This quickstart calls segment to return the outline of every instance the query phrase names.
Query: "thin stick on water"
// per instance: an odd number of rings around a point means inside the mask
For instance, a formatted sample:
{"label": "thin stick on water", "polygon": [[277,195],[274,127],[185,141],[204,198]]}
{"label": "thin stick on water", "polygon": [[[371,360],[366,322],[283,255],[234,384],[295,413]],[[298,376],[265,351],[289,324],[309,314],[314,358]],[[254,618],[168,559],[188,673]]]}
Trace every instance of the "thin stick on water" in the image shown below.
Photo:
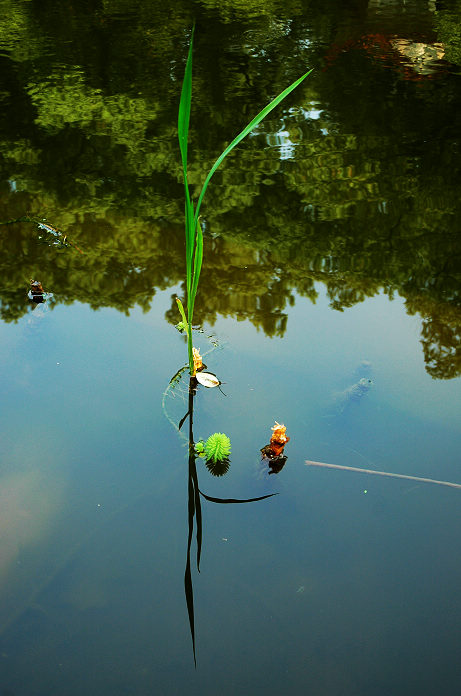
{"label": "thin stick on water", "polygon": [[381,476],[397,478],[425,483],[435,484],[454,488],[461,489],[461,484],[427,478],[391,473],[386,472],[341,465],[337,465],[328,463],[306,460],[305,464],[309,466],[313,466],[334,469],[357,472],[359,473],[372,474]]}

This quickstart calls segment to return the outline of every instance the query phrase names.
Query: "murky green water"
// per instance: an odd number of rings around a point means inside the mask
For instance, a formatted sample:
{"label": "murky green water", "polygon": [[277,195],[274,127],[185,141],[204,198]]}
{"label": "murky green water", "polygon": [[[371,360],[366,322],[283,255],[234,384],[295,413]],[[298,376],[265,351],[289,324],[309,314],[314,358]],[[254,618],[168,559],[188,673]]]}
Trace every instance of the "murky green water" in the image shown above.
{"label": "murky green water", "polygon": [[[461,491],[436,485],[304,466],[305,459],[461,483],[460,234],[460,2],[387,2],[321,3],[300,1],[156,2],[46,2],[0,1],[0,269],[0,382],[4,396],[0,433],[0,695],[8,696],[199,694],[431,695],[455,693],[460,680]],[[184,582],[189,524],[187,442],[173,429],[188,409],[187,381],[166,392],[170,378],[186,361],[186,345],[177,330],[176,296],[184,293],[183,193],[176,130],[176,116],[190,26],[197,20],[190,154],[194,196],[216,156],[262,106],[309,67],[315,72],[235,150],[212,181],[204,207],[205,260],[196,307],[196,340],[226,394],[199,386],[194,402],[194,439],[220,431],[232,438],[231,466],[225,477],[212,477],[200,458],[196,463],[200,490],[209,497],[245,499],[278,493],[275,497],[244,505],[216,504],[202,497],[202,560],[197,574],[193,536],[191,558],[197,667],[193,658]],[[275,420],[287,424],[286,464],[277,476],[259,458]],[[31,279],[39,280],[50,298],[36,305],[28,297]],[[373,380],[369,389],[356,390],[360,379]]]}

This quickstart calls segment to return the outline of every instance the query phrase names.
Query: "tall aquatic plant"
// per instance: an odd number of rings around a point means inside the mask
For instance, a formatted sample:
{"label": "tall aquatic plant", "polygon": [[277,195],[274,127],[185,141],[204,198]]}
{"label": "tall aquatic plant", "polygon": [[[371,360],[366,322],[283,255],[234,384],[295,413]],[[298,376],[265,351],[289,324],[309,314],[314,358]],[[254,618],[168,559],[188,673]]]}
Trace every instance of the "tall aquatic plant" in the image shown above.
{"label": "tall aquatic plant", "polygon": [[182,162],[185,196],[186,273],[187,317],[181,300],[177,298],[178,306],[187,335],[189,367],[191,376],[195,374],[192,349],[192,325],[195,302],[203,259],[203,234],[200,222],[200,211],[204,196],[211,178],[222,162],[235,146],[244,138],[287,96],[313,71],[308,71],[284,90],[257,114],[252,120],[232,141],[221,154],[211,168],[205,179],[195,207],[190,195],[187,166],[188,136],[192,95],[192,64],[194,27],[192,31],[181,94],[178,117],[178,135]]}

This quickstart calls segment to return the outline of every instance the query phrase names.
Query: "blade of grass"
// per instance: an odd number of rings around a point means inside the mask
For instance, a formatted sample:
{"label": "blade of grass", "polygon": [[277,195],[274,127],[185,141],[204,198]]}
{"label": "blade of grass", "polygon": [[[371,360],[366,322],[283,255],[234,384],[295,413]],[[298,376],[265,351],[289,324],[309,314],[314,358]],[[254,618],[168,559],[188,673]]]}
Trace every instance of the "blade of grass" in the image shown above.
{"label": "blade of grass", "polygon": [[186,330],[187,332],[188,326],[188,321],[187,321],[183,305],[181,301],[177,296],[176,300],[180,314]]}
{"label": "blade of grass", "polygon": [[181,300],[177,296],[176,300],[181,317],[184,324],[187,337],[188,355],[189,366],[190,374],[193,375],[194,373],[194,368],[192,346],[192,333],[191,320],[188,322]]}
{"label": "blade of grass", "polygon": [[[197,231],[195,241],[194,272],[193,272],[191,290],[191,314],[193,314],[195,299],[197,292],[200,275],[203,259],[203,234],[199,221],[197,224]],[[189,317],[189,320],[192,324],[192,317]]]}
{"label": "blade of grass", "polygon": [[188,182],[188,168],[187,163],[188,139],[192,94],[192,68],[193,44],[195,25],[192,29],[181,94],[178,115],[178,137],[182,162],[185,197],[185,227],[186,249],[186,284],[188,298],[191,288],[192,276],[191,272],[194,246],[194,209],[191,201]]}
{"label": "blade of grass", "polygon": [[202,201],[209,183],[213,175],[225,158],[237,144],[251,132],[255,126],[259,124],[274,108],[298,86],[302,83],[305,78],[311,73],[313,69],[311,69],[295,81],[278,95],[255,116],[250,122],[234,139],[225,149],[218,158],[210,170],[204,182],[202,189],[200,193],[195,212],[195,221],[197,222]]}
{"label": "blade of grass", "polygon": [[180,100],[178,116],[178,134],[183,172],[185,197],[186,270],[187,316],[186,322],[184,309],[178,299],[181,315],[186,326],[190,374],[194,375],[192,344],[192,330],[193,314],[203,260],[203,234],[199,221],[199,215],[202,202],[209,183],[213,175],[225,158],[238,143],[247,135],[286,97],[313,71],[309,70],[278,95],[255,116],[224,150],[213,165],[206,177],[199,196],[195,210],[189,191],[187,158],[188,150],[188,140],[192,93],[192,65],[195,25],[192,29]]}
{"label": "blade of grass", "polygon": [[195,25],[192,29],[188,54],[181,93],[178,116],[178,136],[181,154],[183,169],[185,175],[185,181],[187,181],[187,162],[188,136],[190,116],[191,107],[192,85],[192,65],[193,43]]}
{"label": "blade of grass", "polygon": [[[188,312],[189,310],[189,298],[191,293],[192,281],[192,265],[194,254],[195,239],[194,228],[195,223],[194,218],[194,207],[189,195],[188,185],[186,187],[186,206],[185,215],[186,225],[185,229],[186,243],[186,281],[188,304]],[[189,320],[192,321],[192,316]],[[187,176],[186,172],[184,176]]]}

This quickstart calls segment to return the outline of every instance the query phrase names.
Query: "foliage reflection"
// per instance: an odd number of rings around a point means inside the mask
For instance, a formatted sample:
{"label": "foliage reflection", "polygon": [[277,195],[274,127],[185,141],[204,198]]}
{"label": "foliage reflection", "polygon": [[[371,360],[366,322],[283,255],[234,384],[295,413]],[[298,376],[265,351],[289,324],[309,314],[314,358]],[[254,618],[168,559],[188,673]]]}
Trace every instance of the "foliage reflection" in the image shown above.
{"label": "foliage reflection", "polygon": [[[209,502],[221,504],[242,504],[260,501],[278,494],[274,493],[248,499],[222,498],[213,497],[206,494],[199,488],[196,460],[200,456],[197,452],[197,444],[194,439],[193,427],[194,423],[194,401],[197,391],[198,383],[195,377],[189,377],[188,398],[188,407],[186,413],[176,425],[171,418],[165,405],[166,399],[172,395],[171,390],[177,388],[179,381],[188,369],[186,365],[177,371],[170,381],[163,400],[164,413],[180,434],[181,429],[187,419],[189,424],[188,435],[188,526],[186,560],[184,580],[185,595],[191,635],[194,661],[196,664],[196,637],[191,555],[193,538],[195,528],[196,544],[196,568],[200,573],[200,565],[202,542],[202,525],[201,496]],[[229,467],[229,461],[227,457],[218,462],[214,462],[214,467],[207,467],[211,474],[220,476],[226,474]],[[218,474],[215,468],[218,464]],[[219,464],[223,465],[220,469]]]}
{"label": "foliage reflection", "polygon": [[[234,1],[227,3],[174,1],[167,7],[145,0],[134,9],[123,0],[110,0],[89,15],[85,3],[5,2],[0,29],[1,62],[0,171],[1,270],[0,317],[14,322],[28,311],[25,289],[30,278],[38,278],[58,303],[85,302],[94,308],[110,306],[126,313],[137,304],[147,311],[157,290],[177,285],[183,276],[182,193],[176,138],[177,103],[192,19],[198,21],[193,107],[200,116],[191,120],[190,145],[195,158],[188,171],[195,198],[203,183],[201,172],[208,170],[233,133],[307,66],[316,66],[315,72],[278,115],[256,128],[246,146],[233,152],[211,183],[205,222],[205,260],[195,321],[213,323],[218,314],[249,320],[269,336],[283,336],[287,321],[286,303],[294,303],[296,293],[315,301],[317,281],[325,284],[332,308],[341,311],[379,292],[404,297],[409,313],[422,316],[422,345],[428,373],[439,379],[461,375],[459,344],[461,329],[461,244],[456,221],[460,218],[459,119],[461,108],[457,73],[461,64],[457,14],[459,3],[454,0],[435,12],[408,2],[406,19],[390,8],[383,18],[377,3],[361,3],[351,28],[342,3],[306,9],[297,2]],[[31,221],[36,220],[62,231],[75,247],[59,246]],[[175,303],[166,318],[176,324]],[[423,70],[414,51],[423,51]]]}

